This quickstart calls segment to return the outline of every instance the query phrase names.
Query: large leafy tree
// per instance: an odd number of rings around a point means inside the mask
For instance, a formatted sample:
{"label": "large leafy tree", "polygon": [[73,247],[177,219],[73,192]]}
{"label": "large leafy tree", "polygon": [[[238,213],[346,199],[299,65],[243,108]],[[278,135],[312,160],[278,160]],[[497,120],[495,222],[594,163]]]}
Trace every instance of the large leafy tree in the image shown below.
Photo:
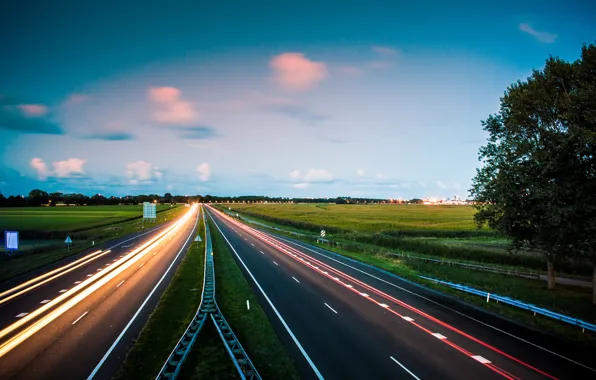
{"label": "large leafy tree", "polygon": [[555,289],[555,270],[557,262],[570,259],[574,256],[588,256],[594,261],[596,274],[595,240],[596,170],[594,153],[596,148],[596,45],[583,46],[581,59],[571,63],[552,57],[547,60],[543,71],[535,70],[526,82],[519,81],[508,88],[501,100],[500,112],[483,121],[483,126],[489,135],[487,144],[480,149],[479,158],[484,164],[473,180],[472,194],[478,202],[475,220],[480,226],[486,223],[511,238],[515,246],[538,249],[545,253],[549,275],[548,288]]}

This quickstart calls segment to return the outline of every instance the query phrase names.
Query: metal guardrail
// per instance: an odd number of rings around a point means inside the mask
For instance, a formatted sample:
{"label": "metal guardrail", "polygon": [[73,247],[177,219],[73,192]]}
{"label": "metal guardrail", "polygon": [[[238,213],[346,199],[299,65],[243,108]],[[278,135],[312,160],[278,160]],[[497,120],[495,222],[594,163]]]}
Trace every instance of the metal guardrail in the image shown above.
{"label": "metal guardrail", "polygon": [[533,312],[534,315],[539,314],[570,324],[575,325],[583,329],[587,329],[592,331],[596,331],[596,325],[552,311],[508,297],[495,294],[469,287],[468,286],[441,280],[430,277],[418,275],[418,277],[444,285],[459,290],[484,297],[489,301],[490,299]]}
{"label": "metal guardrail", "polygon": [[213,261],[213,251],[209,227],[207,223],[204,209],[202,209],[205,232],[205,257],[203,291],[200,305],[193,319],[167,359],[156,379],[176,379],[202,328],[209,317],[214,324],[239,374],[241,379],[260,380],[261,378],[249,357],[231,329],[220,310],[215,299],[215,275]]}

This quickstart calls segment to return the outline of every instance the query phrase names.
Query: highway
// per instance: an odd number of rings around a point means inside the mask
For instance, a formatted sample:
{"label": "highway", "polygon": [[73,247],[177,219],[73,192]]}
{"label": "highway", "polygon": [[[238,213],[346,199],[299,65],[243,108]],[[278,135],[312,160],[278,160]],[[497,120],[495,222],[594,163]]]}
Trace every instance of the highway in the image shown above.
{"label": "highway", "polygon": [[588,361],[568,358],[567,348],[552,338],[455,300],[451,297],[421,287],[382,271],[304,243],[252,228],[212,208],[206,207],[217,227],[212,233],[220,232],[232,249],[238,264],[258,295],[261,303],[281,338],[288,347],[304,378],[347,379],[504,379],[563,379],[596,378],[596,372],[593,368],[593,353],[583,352]]}
{"label": "highway", "polygon": [[85,379],[90,378],[109,379],[117,372],[127,352],[150,315],[184,255],[194,236],[198,218],[198,205],[193,205],[182,217],[156,228],[122,238],[75,256],[51,266],[3,284],[0,290],[0,379]]}

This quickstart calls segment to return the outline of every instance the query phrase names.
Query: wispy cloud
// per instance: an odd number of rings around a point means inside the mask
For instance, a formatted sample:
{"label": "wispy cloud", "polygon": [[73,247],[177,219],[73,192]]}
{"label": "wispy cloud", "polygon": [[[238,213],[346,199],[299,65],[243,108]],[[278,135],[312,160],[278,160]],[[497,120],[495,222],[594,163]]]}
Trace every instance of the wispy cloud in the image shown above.
{"label": "wispy cloud", "polygon": [[289,98],[273,97],[267,97],[265,96],[261,98],[262,107],[270,111],[281,114],[300,121],[307,124],[312,124],[327,120],[330,116],[311,109],[307,106],[299,102]]}
{"label": "wispy cloud", "polygon": [[0,129],[4,129],[22,133],[53,134],[63,134],[64,132],[61,127],[50,119],[50,112],[48,107],[42,104],[25,102],[21,102],[15,99],[0,97]]}
{"label": "wispy cloud", "polygon": [[73,93],[66,99],[65,104],[67,105],[71,105],[83,103],[89,100],[89,96],[84,94],[78,93]]}
{"label": "wispy cloud", "polygon": [[86,162],[86,159],[76,158],[69,158],[66,160],[53,162],[51,170],[41,158],[33,158],[30,163],[30,165],[36,172],[39,179],[44,180],[49,177],[60,178],[74,178],[83,176],[85,172],[83,167]]}
{"label": "wispy cloud", "polygon": [[84,138],[89,139],[109,141],[128,141],[135,140],[135,136],[133,134],[126,132],[116,132],[105,131],[91,134],[84,136]]}
{"label": "wispy cloud", "polygon": [[198,126],[186,127],[178,126],[174,126],[169,128],[179,132],[179,137],[185,139],[208,139],[216,136],[215,130],[213,128],[206,126]]}
{"label": "wispy cloud", "polygon": [[279,85],[286,89],[299,91],[311,89],[318,83],[325,79],[328,75],[326,63],[322,62],[316,62],[307,58],[301,53],[293,53],[289,52],[278,55],[272,58],[269,64],[274,71],[274,78]]}
{"label": "wispy cloud", "polygon": [[397,56],[399,54],[399,50],[392,48],[384,46],[372,46],[371,49],[380,57],[385,58],[389,58]]}
{"label": "wispy cloud", "polygon": [[558,36],[555,34],[550,33],[546,32],[541,32],[536,30],[528,24],[527,23],[523,23],[519,25],[519,29],[522,31],[531,35],[537,39],[542,42],[549,43],[554,43]]}
{"label": "wispy cloud", "polygon": [[303,175],[301,171],[297,170],[294,170],[288,174],[290,178],[298,184],[303,183],[331,183],[335,181],[333,174],[327,170],[321,169],[311,168]]}

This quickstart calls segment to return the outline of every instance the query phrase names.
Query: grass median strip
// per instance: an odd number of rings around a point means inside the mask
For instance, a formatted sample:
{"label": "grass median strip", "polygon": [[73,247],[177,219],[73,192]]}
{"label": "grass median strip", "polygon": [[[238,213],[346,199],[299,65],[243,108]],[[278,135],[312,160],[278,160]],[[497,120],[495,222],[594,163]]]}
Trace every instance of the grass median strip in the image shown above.
{"label": "grass median strip", "polygon": [[201,301],[204,269],[204,229],[200,228],[203,224],[199,222],[199,230],[203,241],[193,243],[180,265],[170,284],[160,299],[158,304],[147,323],[141,332],[133,347],[129,351],[123,364],[115,379],[121,380],[140,379],[155,379],[164,362],[194,316]]}
{"label": "grass median strip", "polygon": [[[286,349],[280,341],[265,313],[259,304],[257,297],[238,266],[229,247],[214,224],[210,221],[210,226],[214,251],[214,259],[216,282],[216,300],[223,314],[261,376],[265,379],[298,379],[299,375]],[[239,378],[231,374],[232,362],[214,328],[213,333],[219,342],[221,350],[213,348],[209,351],[208,346],[201,342],[215,342],[215,338],[209,338],[208,334],[198,339],[188,360],[196,363],[193,371],[188,378]],[[203,361],[209,355],[217,356],[217,360],[213,357]],[[250,304],[250,310],[247,309],[247,299]]]}

